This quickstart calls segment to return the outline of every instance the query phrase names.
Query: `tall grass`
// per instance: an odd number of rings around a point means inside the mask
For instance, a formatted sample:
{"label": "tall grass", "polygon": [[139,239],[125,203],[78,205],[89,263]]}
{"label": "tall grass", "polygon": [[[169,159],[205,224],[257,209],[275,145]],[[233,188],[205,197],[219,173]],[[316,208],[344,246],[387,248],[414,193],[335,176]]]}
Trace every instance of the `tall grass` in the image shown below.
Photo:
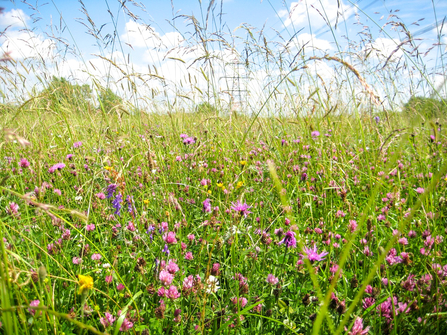
{"label": "tall grass", "polygon": [[[329,53],[297,43],[298,30],[288,28],[271,41],[266,30],[243,25],[229,33],[222,18],[223,1],[201,4],[201,17],[181,15],[172,19],[172,27],[186,40],[179,44],[160,36],[140,16],[140,4],[132,3],[107,4],[112,25],[110,33],[91,17],[86,5],[80,2],[84,25],[100,50],[94,62],[78,56],[75,60],[85,71],[66,76],[68,60],[81,53],[76,42],[64,39],[70,30],[62,18],[49,37],[56,49],[69,51],[50,60],[43,57],[43,49],[33,45],[31,58],[2,60],[2,130],[0,171],[1,329],[8,334],[150,333],[280,333],[381,334],[446,333],[445,304],[447,265],[444,254],[446,190],[445,89],[432,81],[444,69],[445,52],[438,43],[432,46],[439,52],[435,63],[426,62],[414,36],[393,11],[377,36],[358,19],[360,40],[347,38],[348,48],[335,38],[335,52]],[[117,28],[122,15],[145,35],[148,50],[155,46],[166,52],[163,60],[157,52],[144,72],[123,56],[126,44]],[[387,25],[398,29],[403,38],[387,56],[377,55],[377,38],[385,34]],[[184,73],[182,78],[172,76],[166,65]],[[326,28],[335,33],[343,21],[340,16],[337,27],[332,23]],[[415,94],[427,97],[413,99],[403,108],[403,103]],[[443,29],[435,24],[440,42]],[[330,13],[319,13],[329,21]],[[340,7],[342,15],[351,13]]]}

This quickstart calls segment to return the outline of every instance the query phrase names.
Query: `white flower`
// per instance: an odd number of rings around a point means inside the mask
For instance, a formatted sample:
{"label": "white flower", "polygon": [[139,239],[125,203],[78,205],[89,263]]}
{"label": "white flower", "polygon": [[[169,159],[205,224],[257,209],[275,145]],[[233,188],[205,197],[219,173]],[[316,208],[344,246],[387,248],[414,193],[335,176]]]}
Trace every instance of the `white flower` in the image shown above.
{"label": "white flower", "polygon": [[78,203],[80,203],[82,201],[83,197],[81,196],[77,196],[73,199]]}
{"label": "white flower", "polygon": [[211,293],[215,293],[220,288],[218,279],[215,276],[211,275],[210,275],[206,281],[207,286],[205,290],[205,292],[209,294]]}

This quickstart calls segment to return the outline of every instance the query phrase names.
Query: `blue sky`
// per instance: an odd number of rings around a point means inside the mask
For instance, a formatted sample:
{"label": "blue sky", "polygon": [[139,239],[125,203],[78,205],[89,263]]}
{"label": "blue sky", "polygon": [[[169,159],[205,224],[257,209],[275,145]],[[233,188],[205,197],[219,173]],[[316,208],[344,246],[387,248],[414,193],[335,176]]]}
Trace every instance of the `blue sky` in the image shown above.
{"label": "blue sky", "polygon": [[[200,72],[194,61],[194,57],[200,57],[200,40],[186,16],[194,16],[201,27],[205,26],[209,1],[177,0],[142,1],[144,8],[132,2],[125,2],[126,9],[117,1],[84,1],[87,17],[80,3],[73,0],[68,1],[52,0],[36,7],[20,2],[1,1],[0,6],[5,8],[0,18],[0,31],[9,27],[0,37],[0,47],[16,60],[31,58],[44,60],[42,67],[51,73],[83,81],[91,80],[86,73],[90,75],[100,67],[108,67],[108,77],[121,74],[103,59],[109,59],[126,67],[126,72],[146,71],[148,66],[157,66],[157,73],[168,78],[171,83],[185,82],[185,73],[193,68]],[[430,50],[425,62],[439,72],[443,71],[443,60],[438,56],[445,50],[445,45],[431,47],[440,39],[441,43],[447,44],[447,26],[435,25],[447,16],[447,0],[412,0],[408,1],[364,0],[353,1],[339,0],[343,8],[337,8],[337,0],[298,0],[294,1],[266,0],[215,0],[208,21],[207,38],[213,38],[212,32],[217,32],[235,45],[239,53],[243,54],[245,42],[251,38],[245,29],[235,29],[242,26],[249,27],[256,39],[261,29],[273,52],[278,54],[286,45],[290,50],[290,58],[302,47],[309,55],[344,52],[353,47],[347,42],[355,42],[357,48],[351,54],[374,50],[376,62],[397,61],[404,55],[400,50],[395,51],[397,45],[406,39],[406,35],[392,21],[403,22],[407,30],[416,36],[422,54]],[[91,27],[89,17],[100,32],[99,42],[88,32]],[[221,52],[218,56],[222,59],[232,59],[232,52]],[[365,33],[371,33],[370,42],[358,43]],[[322,64],[317,71],[328,74],[329,69]],[[185,66],[167,57],[184,60]],[[194,39],[199,46],[194,50]],[[264,73],[256,73],[260,78]],[[433,80],[442,81],[442,77]],[[223,46],[213,45],[218,49]]]}

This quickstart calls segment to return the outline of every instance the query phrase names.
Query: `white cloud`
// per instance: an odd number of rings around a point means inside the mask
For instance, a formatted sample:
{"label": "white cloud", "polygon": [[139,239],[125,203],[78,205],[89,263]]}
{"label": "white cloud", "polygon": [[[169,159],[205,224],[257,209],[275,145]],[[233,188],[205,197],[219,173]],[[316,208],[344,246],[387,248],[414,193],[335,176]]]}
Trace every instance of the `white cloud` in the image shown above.
{"label": "white cloud", "polygon": [[21,9],[13,9],[9,11],[1,13],[0,16],[0,26],[4,27],[9,26],[17,28],[25,27],[27,22],[30,18],[29,16],[24,13]]}
{"label": "white cloud", "polygon": [[301,49],[303,46],[306,50],[317,49],[324,51],[330,50],[333,48],[328,40],[320,39],[316,38],[314,34],[303,33],[294,38],[291,42],[296,49]]}
{"label": "white cloud", "polygon": [[397,39],[381,38],[377,38],[374,42],[366,45],[364,51],[363,51],[365,55],[371,52],[370,57],[377,59],[381,61],[385,61],[392,62],[397,60],[403,56],[403,51],[398,47],[401,42]]}
{"label": "white cloud", "polygon": [[162,36],[157,32],[151,26],[137,23],[133,21],[128,21],[125,26],[125,32],[121,36],[122,40],[127,43],[133,47],[144,48],[153,48],[168,49],[178,47],[183,41],[182,35],[177,32],[169,32]]}
{"label": "white cloud", "polygon": [[336,24],[337,16],[339,16],[338,21],[339,22],[348,17],[355,12],[355,8],[351,6],[347,5],[340,1],[340,8],[339,8],[336,0],[301,0],[300,1],[291,3],[289,10],[282,10],[278,12],[279,16],[285,19],[284,24],[287,27],[291,25],[300,26],[306,25],[310,23],[314,29],[316,29],[327,25],[327,20],[332,25]]}
{"label": "white cloud", "polygon": [[16,31],[12,30],[6,32],[6,34],[2,36],[1,42],[3,42],[0,48],[2,52],[7,53],[14,59],[35,58],[50,59],[54,56],[55,44],[52,40],[43,38],[42,36],[30,31]]}

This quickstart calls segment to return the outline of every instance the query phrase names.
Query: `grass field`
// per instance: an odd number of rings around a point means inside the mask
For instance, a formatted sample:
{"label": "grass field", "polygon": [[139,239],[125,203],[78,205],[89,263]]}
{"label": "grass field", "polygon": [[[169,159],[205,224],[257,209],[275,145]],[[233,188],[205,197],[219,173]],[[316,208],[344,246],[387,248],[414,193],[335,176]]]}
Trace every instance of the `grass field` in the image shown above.
{"label": "grass field", "polygon": [[[1,105],[0,174],[0,330],[6,334],[96,334],[126,332],[133,334],[429,334],[447,333],[447,262],[446,258],[447,164],[446,102],[442,90],[427,79],[424,85],[435,89],[426,98],[412,99],[406,106],[384,102],[376,92],[407,89],[417,84],[410,77],[400,83],[388,67],[376,71],[352,63],[339,55],[307,57],[306,62],[333,63],[341,77],[330,84],[308,72],[306,85],[294,77],[298,67],[282,72],[259,101],[232,106],[232,100],[220,99],[212,76],[202,71],[208,86],[208,97],[199,102],[178,103],[183,93],[161,92],[167,99],[141,107],[95,80],[87,87],[52,76],[39,92]],[[3,78],[10,81],[24,65],[9,58],[2,63]],[[422,70],[421,80],[429,76]],[[147,95],[140,99],[151,102]],[[370,82],[375,79],[379,88]]]}

